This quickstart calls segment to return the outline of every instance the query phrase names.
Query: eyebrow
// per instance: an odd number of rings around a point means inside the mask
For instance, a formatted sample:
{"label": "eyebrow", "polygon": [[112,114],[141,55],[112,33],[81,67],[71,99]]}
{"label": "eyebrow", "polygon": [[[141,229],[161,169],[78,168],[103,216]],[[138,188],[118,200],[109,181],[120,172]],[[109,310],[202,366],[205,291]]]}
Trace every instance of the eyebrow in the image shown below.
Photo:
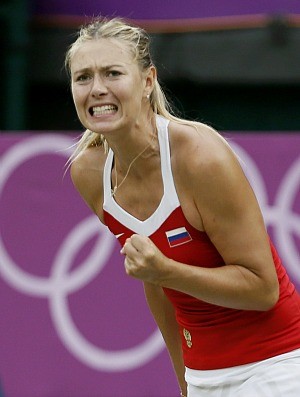
{"label": "eyebrow", "polygon": [[[124,67],[124,65],[118,64],[112,64],[110,65],[109,65],[98,68],[99,69],[102,71],[106,71],[112,68],[116,67],[121,68],[119,67]],[[74,71],[74,74],[79,74],[88,72],[92,69],[88,67],[87,67],[85,68],[84,68],[77,70]]]}

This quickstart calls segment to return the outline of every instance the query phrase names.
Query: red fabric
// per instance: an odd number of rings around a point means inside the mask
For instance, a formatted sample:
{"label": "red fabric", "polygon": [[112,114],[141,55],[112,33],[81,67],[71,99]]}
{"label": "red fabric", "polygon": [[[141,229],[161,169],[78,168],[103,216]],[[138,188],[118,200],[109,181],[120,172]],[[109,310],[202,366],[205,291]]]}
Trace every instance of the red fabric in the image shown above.
{"label": "red fabric", "polygon": [[[176,309],[176,315],[180,328],[185,365],[193,369],[204,370],[231,367],[261,360],[300,348],[300,298],[281,263],[275,248],[271,245],[272,252],[280,285],[280,298],[275,307],[266,312],[237,310],[209,304],[177,291],[165,288],[164,291]],[[180,207],[178,207],[153,234],[149,237],[166,256],[184,264],[205,267],[217,267],[225,265],[223,260],[205,233],[197,230],[188,223]],[[118,240],[122,246],[126,239],[134,233],[121,224],[108,213],[104,211],[105,222],[110,230],[116,235],[124,233]],[[181,245],[170,246],[166,233],[183,227],[187,230],[191,238]]]}

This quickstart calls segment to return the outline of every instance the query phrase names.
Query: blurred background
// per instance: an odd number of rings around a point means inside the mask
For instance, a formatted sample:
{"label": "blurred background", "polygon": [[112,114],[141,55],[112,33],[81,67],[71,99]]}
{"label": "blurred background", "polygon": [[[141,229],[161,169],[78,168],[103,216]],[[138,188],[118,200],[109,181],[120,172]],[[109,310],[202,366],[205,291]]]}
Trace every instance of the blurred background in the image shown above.
{"label": "blurred background", "polygon": [[191,0],[140,1],[136,0],[120,1],[68,0],[1,0],[0,10],[1,30],[0,46],[1,62],[1,103],[0,130],[71,130],[81,128],[77,121],[68,86],[68,80],[63,68],[64,55],[78,27],[93,15],[119,15],[136,21],[150,31],[153,36],[152,50],[160,78],[170,98],[185,117],[198,119],[211,124],[220,130],[297,130],[300,126],[300,113],[298,109],[300,90],[300,3],[296,0],[249,1]]}
{"label": "blurred background", "polygon": [[178,387],[166,349],[146,304],[141,283],[126,276],[118,243],[90,212],[75,191],[65,167],[71,148],[82,129],[77,119],[64,66],[64,59],[67,48],[74,40],[78,28],[93,16],[122,16],[147,29],[152,37],[152,52],[162,86],[181,116],[210,124],[224,135],[242,160],[242,164],[260,203],[270,235],[296,288],[300,289],[300,0],[109,0],[0,0],[0,303],[0,397],[178,397]]}

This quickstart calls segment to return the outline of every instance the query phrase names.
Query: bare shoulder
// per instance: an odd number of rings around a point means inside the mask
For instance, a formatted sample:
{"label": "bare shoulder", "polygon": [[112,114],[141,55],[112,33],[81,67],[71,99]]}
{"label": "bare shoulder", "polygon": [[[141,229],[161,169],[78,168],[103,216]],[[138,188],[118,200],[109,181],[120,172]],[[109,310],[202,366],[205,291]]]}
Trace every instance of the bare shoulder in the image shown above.
{"label": "bare shoulder", "polygon": [[101,206],[103,192],[103,186],[102,182],[103,176],[103,172],[106,156],[103,147],[91,147],[86,149],[77,156],[71,164],[70,171],[72,181],[75,187],[84,200],[95,213],[99,213]]}
{"label": "bare shoulder", "polygon": [[80,179],[83,175],[87,176],[91,173],[102,171],[105,163],[106,155],[102,147],[89,147],[80,153],[74,160],[71,165],[71,175],[75,177]]}
{"label": "bare shoulder", "polygon": [[230,174],[230,178],[238,173],[242,176],[237,159],[224,138],[216,131],[207,125],[199,123],[181,123],[171,122],[169,129],[172,170],[178,196],[184,213],[189,223],[199,230],[205,230],[204,218],[207,212],[206,208],[208,204],[210,206],[212,200],[219,196],[220,192],[227,183],[226,179]]}
{"label": "bare shoulder", "polygon": [[177,161],[173,161],[179,166],[175,166],[179,173],[184,173],[186,176],[195,177],[198,182],[201,177],[207,179],[210,174],[215,174],[215,172],[224,172],[228,167],[239,168],[239,163],[236,156],[225,139],[219,133],[209,126],[201,123],[188,124],[170,123],[171,148],[172,154]]}

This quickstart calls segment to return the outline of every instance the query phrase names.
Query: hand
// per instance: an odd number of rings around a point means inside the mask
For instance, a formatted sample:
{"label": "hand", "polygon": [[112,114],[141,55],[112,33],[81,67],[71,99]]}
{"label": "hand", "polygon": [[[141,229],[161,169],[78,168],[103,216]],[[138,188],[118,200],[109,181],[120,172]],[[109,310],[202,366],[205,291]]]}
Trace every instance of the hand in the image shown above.
{"label": "hand", "polygon": [[141,235],[134,234],[128,239],[126,241],[120,252],[126,257],[124,262],[126,273],[135,278],[155,284],[160,285],[165,276],[168,269],[168,263],[169,259],[164,256],[161,252],[149,238]]}

